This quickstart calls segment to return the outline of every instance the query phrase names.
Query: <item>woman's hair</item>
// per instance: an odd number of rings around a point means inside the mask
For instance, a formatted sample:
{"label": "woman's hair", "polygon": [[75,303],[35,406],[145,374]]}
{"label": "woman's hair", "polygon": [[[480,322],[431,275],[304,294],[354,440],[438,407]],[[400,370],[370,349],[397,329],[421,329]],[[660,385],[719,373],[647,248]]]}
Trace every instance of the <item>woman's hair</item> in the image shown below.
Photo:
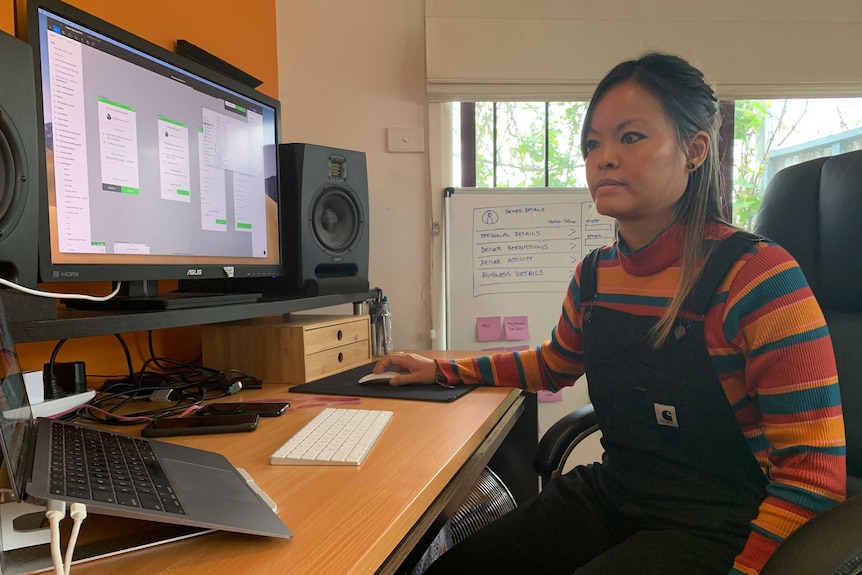
{"label": "woman's hair", "polygon": [[675,294],[665,313],[651,331],[655,348],[661,346],[672,329],[678,313],[686,297],[691,291],[698,277],[702,259],[708,255],[704,251],[703,235],[706,223],[722,220],[720,195],[721,179],[718,150],[720,119],[718,100],[702,72],[678,56],[655,52],[650,52],[637,59],[623,62],[614,67],[599,84],[594,93],[585,115],[581,138],[582,156],[587,157],[587,141],[595,107],[609,90],[625,81],[632,81],[648,91],[659,101],[665,114],[675,129],[679,148],[687,153],[694,137],[700,130],[710,135],[710,144],[703,164],[690,173],[686,189],[675,205],[676,219],[687,224],[682,257],[680,280]]}

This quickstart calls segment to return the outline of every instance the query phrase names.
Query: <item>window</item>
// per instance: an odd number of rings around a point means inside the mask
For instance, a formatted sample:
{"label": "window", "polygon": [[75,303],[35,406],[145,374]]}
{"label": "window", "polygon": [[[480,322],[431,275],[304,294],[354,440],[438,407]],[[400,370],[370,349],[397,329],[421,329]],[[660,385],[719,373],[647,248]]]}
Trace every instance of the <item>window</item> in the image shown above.
{"label": "window", "polygon": [[733,198],[733,223],[751,231],[765,189],[776,172],[782,168],[814,158],[834,155],[862,148],[862,98],[829,99],[739,100],[735,102],[732,182]]}
{"label": "window", "polygon": [[462,129],[467,115],[472,115],[475,134],[475,166],[462,167],[462,174],[475,179],[475,187],[586,187],[583,158],[580,153],[580,129],[587,106],[587,102],[478,102],[468,108],[468,112],[458,120]]}
{"label": "window", "polygon": [[[454,142],[454,173],[463,186],[532,188],[555,187],[586,187],[584,165],[579,146],[580,130],[587,102],[478,102],[454,106],[453,124]],[[833,155],[862,148],[862,98],[820,98],[822,99],[742,100],[723,103],[723,110],[733,110],[731,154],[721,154],[733,163],[724,170],[729,176],[733,223],[751,231],[766,186],[777,171],[784,167],[817,157]]]}

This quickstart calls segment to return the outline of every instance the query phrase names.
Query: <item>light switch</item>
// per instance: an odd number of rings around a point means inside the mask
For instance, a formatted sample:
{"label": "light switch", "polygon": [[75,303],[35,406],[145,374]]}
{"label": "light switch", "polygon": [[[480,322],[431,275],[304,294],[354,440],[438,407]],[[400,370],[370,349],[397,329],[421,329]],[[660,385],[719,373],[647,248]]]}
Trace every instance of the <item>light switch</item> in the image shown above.
{"label": "light switch", "polygon": [[424,129],[417,127],[392,127],[387,129],[388,147],[388,152],[425,152],[424,139]]}

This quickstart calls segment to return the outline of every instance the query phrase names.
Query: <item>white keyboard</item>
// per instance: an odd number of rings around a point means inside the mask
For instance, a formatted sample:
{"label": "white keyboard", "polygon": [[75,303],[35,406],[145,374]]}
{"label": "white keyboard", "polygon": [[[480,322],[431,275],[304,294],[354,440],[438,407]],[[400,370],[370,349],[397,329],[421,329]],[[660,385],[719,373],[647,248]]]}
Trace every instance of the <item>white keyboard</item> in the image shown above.
{"label": "white keyboard", "polygon": [[338,408],[326,408],[270,456],[270,465],[360,465],[392,416],[392,411]]}

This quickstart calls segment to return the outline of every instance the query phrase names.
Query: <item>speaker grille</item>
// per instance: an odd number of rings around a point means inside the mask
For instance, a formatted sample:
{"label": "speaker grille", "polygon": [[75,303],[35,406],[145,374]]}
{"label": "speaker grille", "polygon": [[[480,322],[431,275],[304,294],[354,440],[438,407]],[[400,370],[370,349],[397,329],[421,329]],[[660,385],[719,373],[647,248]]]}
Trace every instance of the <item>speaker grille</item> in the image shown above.
{"label": "speaker grille", "polygon": [[0,31],[0,277],[28,287],[36,287],[38,266],[38,234],[39,228],[38,205],[40,190],[38,185],[44,150],[39,154],[39,138],[40,130],[37,126],[37,112],[33,63],[33,50],[29,44]]}
{"label": "speaker grille", "polygon": [[17,189],[23,183],[22,178],[26,179],[24,166],[20,151],[22,147],[15,134],[14,128],[7,119],[7,115],[1,106],[0,109],[0,242],[5,237],[8,231],[15,227],[22,213],[26,196]]}
{"label": "speaker grille", "polygon": [[354,193],[339,187],[330,187],[324,189],[318,196],[312,207],[311,216],[311,227],[316,239],[324,249],[335,254],[349,253],[353,249],[361,231],[361,208],[356,202]]}

